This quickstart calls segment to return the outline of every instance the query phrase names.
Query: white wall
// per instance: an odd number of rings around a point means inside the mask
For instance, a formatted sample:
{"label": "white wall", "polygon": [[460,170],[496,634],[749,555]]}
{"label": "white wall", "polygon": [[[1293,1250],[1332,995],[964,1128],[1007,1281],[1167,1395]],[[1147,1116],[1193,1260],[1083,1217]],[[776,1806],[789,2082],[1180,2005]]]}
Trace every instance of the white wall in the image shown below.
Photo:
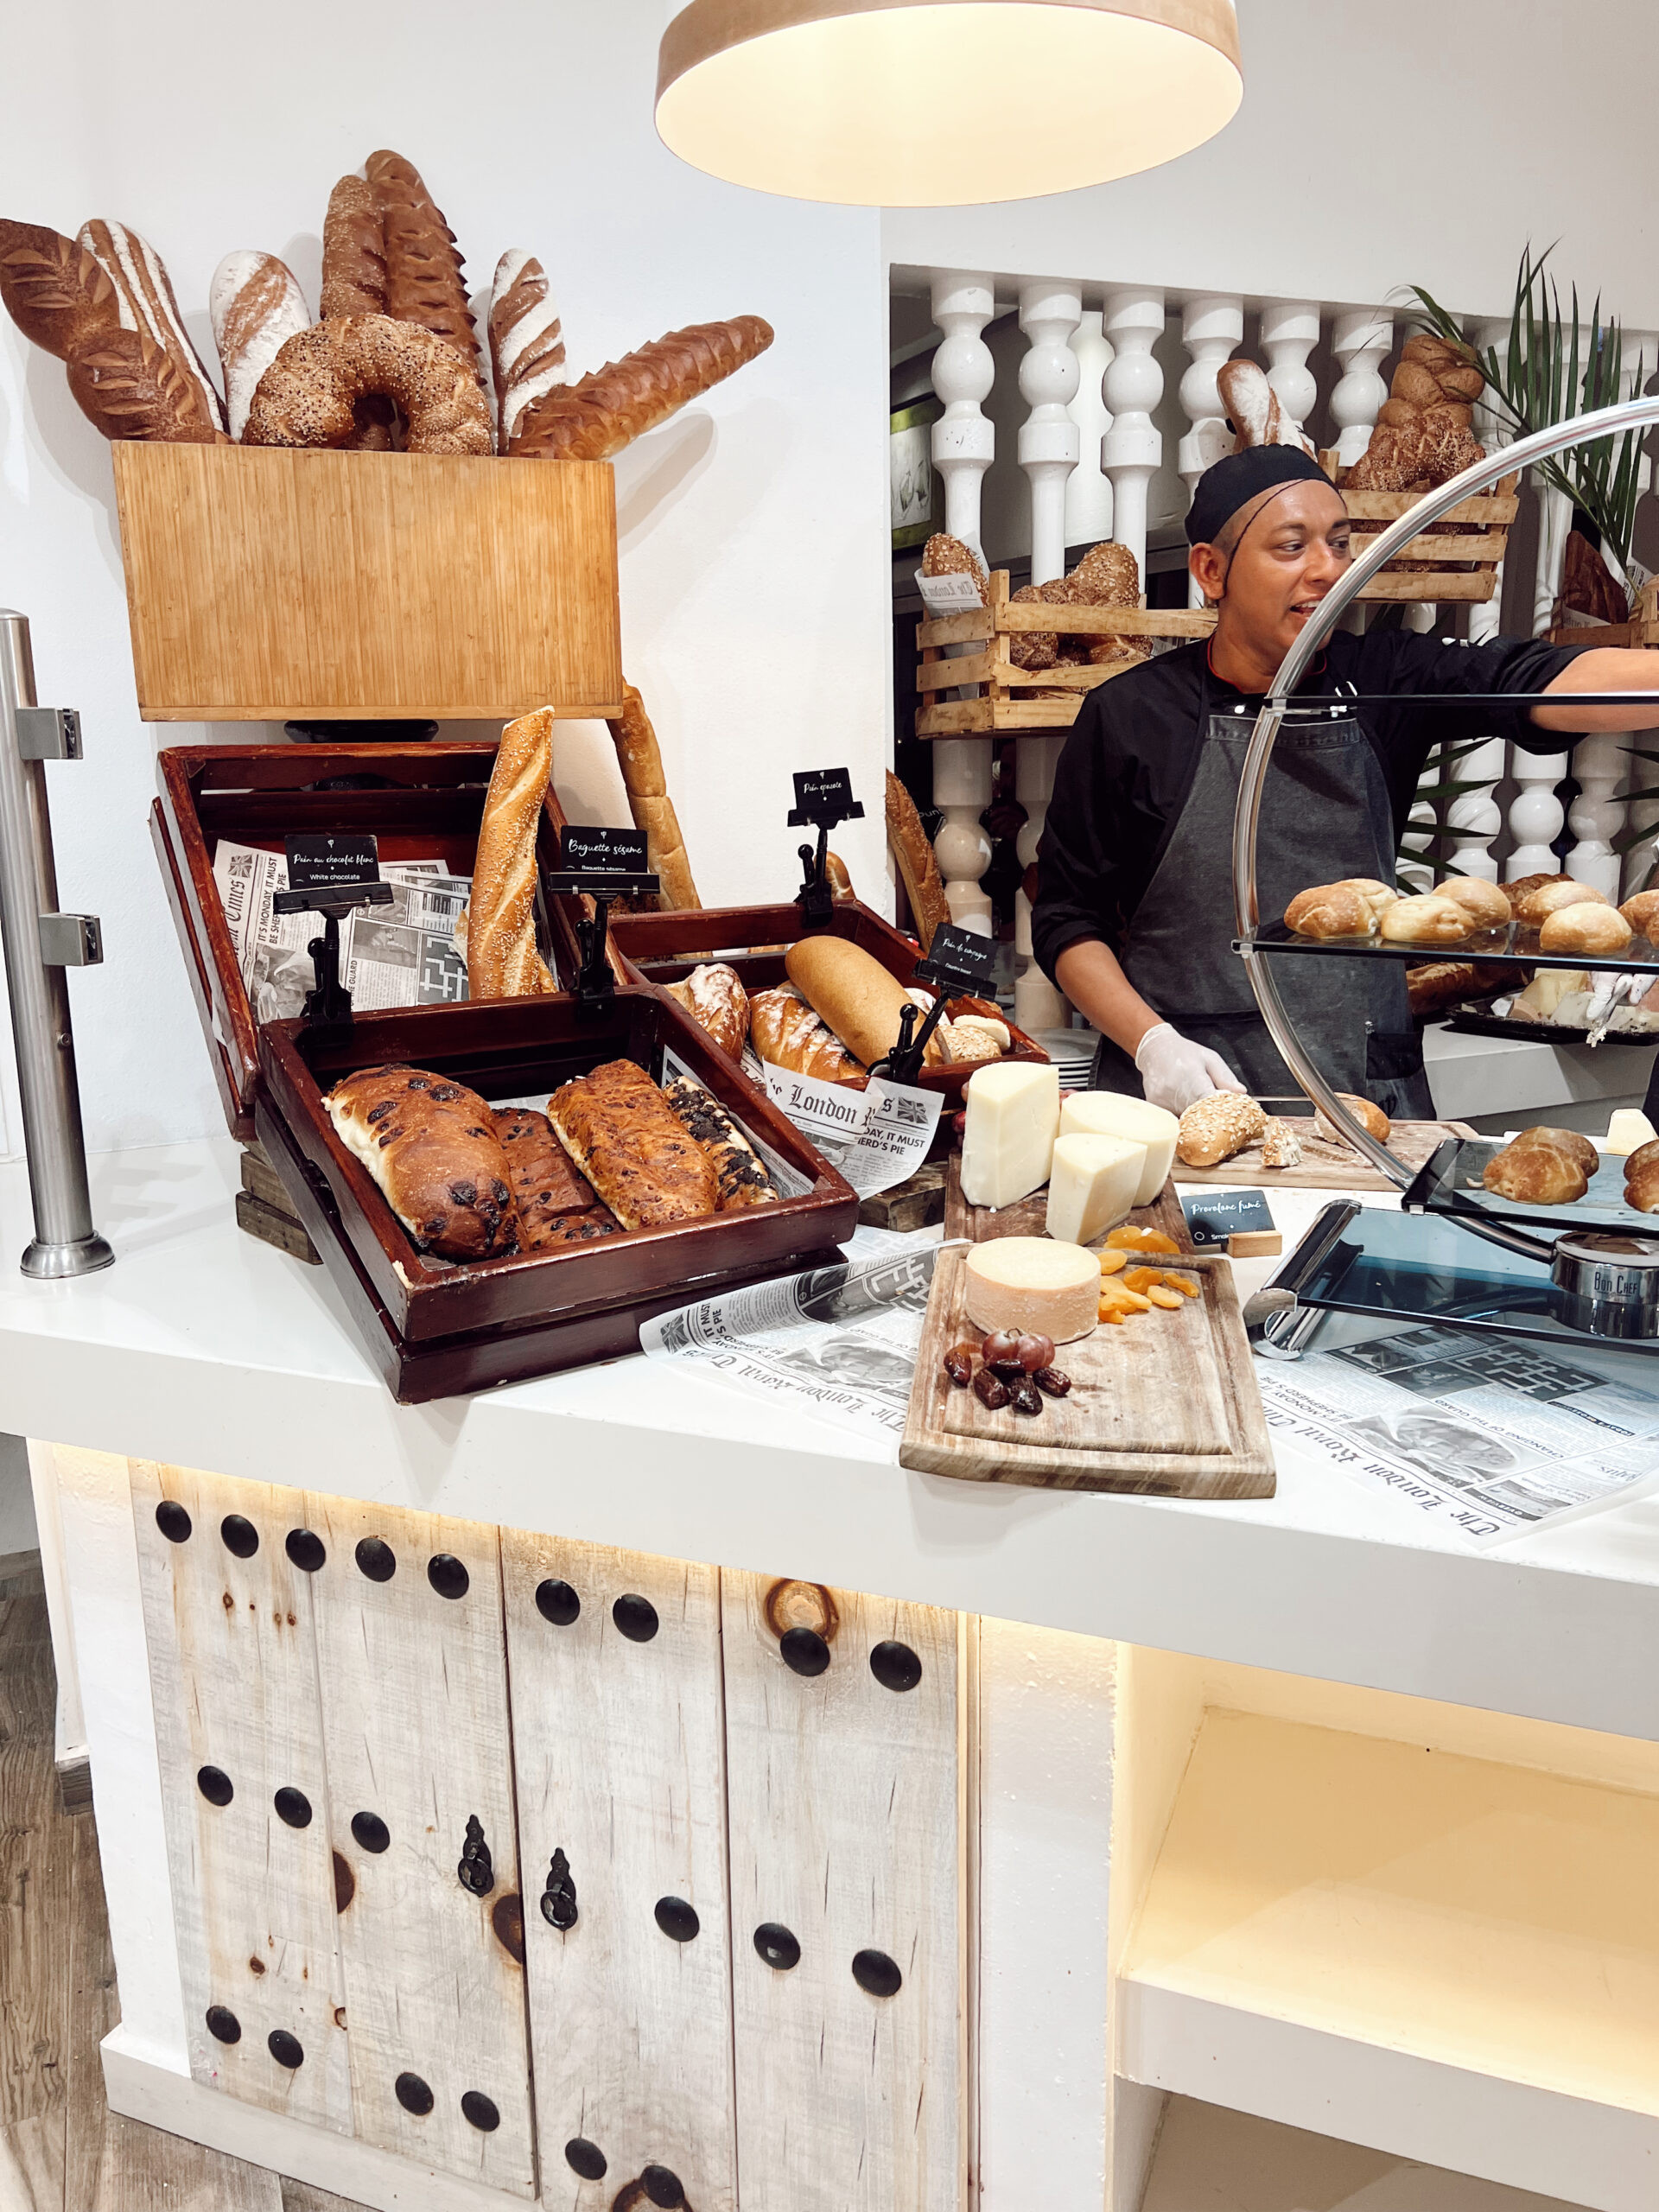
{"label": "white wall", "polygon": [[[586,369],[683,322],[759,311],[779,333],[770,353],[625,455],[618,466],[625,664],[652,709],[704,901],[786,895],[799,874],[785,823],[791,768],[848,763],[868,813],[836,837],[861,892],[886,893],[880,777],[889,750],[885,454],[886,307],[874,213],[813,207],[738,191],[687,170],[658,145],[651,118],[662,0],[494,0],[487,10],[294,0],[276,12],[174,0],[159,17],[105,0],[67,0],[57,8],[8,11],[8,125],[0,143],[0,213],[71,232],[95,215],[129,222],[163,254],[197,344],[212,358],[205,300],[219,256],[249,245],[283,254],[315,303],[322,212],[335,178],[388,143],[417,163],[459,238],[475,287],[510,244],[536,251],[552,276],[574,368]],[[140,723],[136,710],[107,445],[70,402],[60,365],[28,345],[0,315],[0,601],[31,616],[41,699],[82,709],[87,760],[49,771],[63,903],[102,913],[107,962],[72,982],[89,1141],[119,1147],[223,1129],[144,825],[158,745],[200,740],[194,727]],[[626,820],[603,727],[561,725],[555,780],[579,818]],[[22,1141],[9,1055],[0,1052],[0,1103],[14,1148]],[[222,740],[258,734],[252,726],[218,726]]]}
{"label": "white wall", "polygon": [[1237,0],[1246,84],[1241,111],[1217,138],[1168,168],[1091,190],[986,207],[888,212],[883,245],[892,263],[1372,305],[1416,283],[1471,315],[1508,315],[1518,251],[1529,237],[1538,249],[1560,238],[1559,268],[1637,330],[1659,328],[1659,272],[1651,165],[1653,91],[1659,45],[1651,0]]}

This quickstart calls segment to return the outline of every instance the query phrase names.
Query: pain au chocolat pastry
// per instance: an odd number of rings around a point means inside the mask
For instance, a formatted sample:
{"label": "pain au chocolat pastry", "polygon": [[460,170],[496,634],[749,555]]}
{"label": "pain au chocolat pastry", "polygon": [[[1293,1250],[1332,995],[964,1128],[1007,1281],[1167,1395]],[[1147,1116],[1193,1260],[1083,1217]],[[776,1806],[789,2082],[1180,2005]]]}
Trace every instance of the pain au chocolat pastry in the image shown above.
{"label": "pain au chocolat pastry", "polygon": [[570,1160],[545,1115],[531,1109],[516,1107],[493,1109],[492,1120],[508,1163],[510,1182],[519,1218],[521,1249],[533,1252],[618,1233],[620,1225]]}
{"label": "pain au chocolat pastry", "polygon": [[717,1211],[721,1192],[715,1163],[643,1071],[632,1061],[618,1059],[560,1087],[549,1102],[548,1117],[570,1159],[628,1231],[705,1217]]}
{"label": "pain au chocolat pastry", "polygon": [[690,1134],[705,1150],[714,1164],[719,1191],[719,1211],[725,1212],[775,1202],[781,1197],[774,1180],[733,1117],[715,1096],[701,1084],[676,1077],[663,1085],[663,1097]]}
{"label": "pain au chocolat pastry", "polygon": [[346,1147],[365,1166],[416,1246],[449,1260],[477,1261],[504,1256],[519,1249],[519,1224],[506,1160],[488,1103],[466,1087],[423,1070],[397,1066],[363,1071],[338,1083],[325,1100],[333,1127]]}

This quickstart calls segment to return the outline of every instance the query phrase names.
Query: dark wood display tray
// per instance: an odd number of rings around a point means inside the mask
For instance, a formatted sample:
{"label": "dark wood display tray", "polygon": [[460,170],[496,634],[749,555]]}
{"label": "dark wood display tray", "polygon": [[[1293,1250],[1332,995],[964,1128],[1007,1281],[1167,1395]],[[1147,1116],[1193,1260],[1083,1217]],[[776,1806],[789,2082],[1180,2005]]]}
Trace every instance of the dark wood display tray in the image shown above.
{"label": "dark wood display tray", "polygon": [[[256,1027],[213,874],[213,858],[220,838],[279,852],[289,833],[353,830],[374,833],[383,861],[440,856],[454,873],[470,875],[496,745],[474,743],[215,746],[166,748],[157,756],[159,797],[151,808],[151,831],[229,1126],[239,1141],[251,1141],[257,1064]],[[577,963],[573,899],[547,899],[543,952],[561,985],[572,982]],[[537,842],[543,866],[555,868],[564,817],[550,789]],[[343,779],[374,779],[371,788],[324,789]]]}
{"label": "dark wood display tray", "polygon": [[[907,988],[921,956],[918,945],[860,901],[838,900],[827,921],[810,930],[797,903],[620,915],[613,920],[612,938],[617,951],[641,981],[661,984],[680,980],[699,963],[716,959],[734,968],[750,993],[785,982],[785,949],[810,934],[830,934],[848,939],[870,954]],[[975,1066],[925,1068],[919,1077],[921,1088],[943,1093],[951,1107],[958,1105]],[[1036,1041],[1008,1022],[1012,1043],[1006,1058],[1044,1062],[1050,1057]],[[966,997],[950,1003],[1007,1020],[991,1002]]]}
{"label": "dark wood display tray", "polygon": [[[426,1396],[541,1373],[636,1348],[639,1319],[723,1289],[816,1264],[854,1233],[857,1195],[673,1001],[647,986],[622,987],[599,1014],[585,1014],[566,995],[366,1013],[337,1039],[295,1022],[268,1023],[258,1033],[262,1088],[257,1104],[257,1130],[374,1357],[399,1397]],[[655,1073],[664,1045],[809,1186],[804,1194],[771,1205],[572,1247],[461,1266],[419,1252],[371,1176],[334,1133],[322,1093],[344,1075],[367,1067],[407,1064],[460,1081],[494,1101],[548,1095],[558,1084],[612,1058],[629,1058]]]}

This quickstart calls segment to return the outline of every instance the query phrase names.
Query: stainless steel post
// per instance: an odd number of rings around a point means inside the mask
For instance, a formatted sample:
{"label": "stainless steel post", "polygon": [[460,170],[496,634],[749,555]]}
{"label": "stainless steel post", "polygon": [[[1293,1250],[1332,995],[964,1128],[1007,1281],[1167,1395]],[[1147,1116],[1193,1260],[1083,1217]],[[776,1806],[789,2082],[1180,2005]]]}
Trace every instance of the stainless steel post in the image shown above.
{"label": "stainless steel post", "polygon": [[0,610],[0,944],[3,950],[35,1229],[21,1263],[24,1275],[44,1279],[76,1276],[111,1265],[116,1255],[92,1225],[65,964],[87,964],[102,957],[96,918],[59,914],[43,766],[44,758],[79,756],[78,718],[37,708],[28,620],[17,612]]}

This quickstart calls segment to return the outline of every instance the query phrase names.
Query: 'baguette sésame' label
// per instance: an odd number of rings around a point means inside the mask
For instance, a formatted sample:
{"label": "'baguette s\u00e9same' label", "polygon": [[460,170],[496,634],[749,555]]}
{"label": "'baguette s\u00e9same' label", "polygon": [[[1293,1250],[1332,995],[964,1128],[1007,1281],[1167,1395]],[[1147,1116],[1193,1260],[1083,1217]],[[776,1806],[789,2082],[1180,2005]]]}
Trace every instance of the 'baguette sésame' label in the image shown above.
{"label": "'baguette s\u00e9same' label", "polygon": [[567,870],[606,874],[635,874],[645,872],[648,867],[646,837],[639,831],[601,825],[571,825],[563,830],[561,855],[563,868]]}

